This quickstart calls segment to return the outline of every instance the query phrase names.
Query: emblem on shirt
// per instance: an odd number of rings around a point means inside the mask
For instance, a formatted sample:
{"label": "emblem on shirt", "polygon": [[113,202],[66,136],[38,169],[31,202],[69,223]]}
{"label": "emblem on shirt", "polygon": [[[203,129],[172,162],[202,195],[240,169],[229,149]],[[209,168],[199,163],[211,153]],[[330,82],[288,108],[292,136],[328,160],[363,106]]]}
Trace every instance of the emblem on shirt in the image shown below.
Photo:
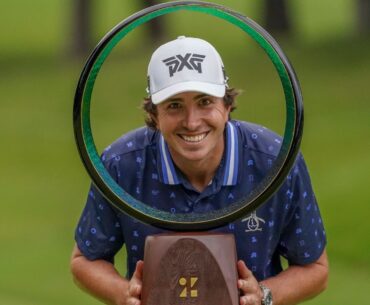
{"label": "emblem on shirt", "polygon": [[245,232],[249,232],[262,231],[262,227],[261,226],[264,222],[265,224],[265,220],[257,216],[255,211],[254,211],[247,217],[243,219],[242,218],[242,222],[246,222],[247,224],[247,228],[245,231]]}
{"label": "emblem on shirt", "polygon": [[171,78],[176,72],[178,72],[182,71],[185,67],[190,70],[195,70],[199,73],[202,73],[202,66],[201,64],[204,60],[206,56],[198,54],[187,53],[183,56],[179,54],[168,58],[162,61],[169,67],[169,74]]}

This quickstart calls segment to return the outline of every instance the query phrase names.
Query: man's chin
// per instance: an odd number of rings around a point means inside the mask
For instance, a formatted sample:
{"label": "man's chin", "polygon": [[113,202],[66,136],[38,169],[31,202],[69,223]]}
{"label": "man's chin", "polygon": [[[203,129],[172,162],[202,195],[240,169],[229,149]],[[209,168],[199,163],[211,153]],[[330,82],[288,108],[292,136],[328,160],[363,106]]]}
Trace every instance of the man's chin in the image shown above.
{"label": "man's chin", "polygon": [[190,162],[194,161],[193,162],[204,160],[206,158],[206,154],[202,151],[199,149],[187,149],[178,153],[178,157],[182,158],[182,159]]}

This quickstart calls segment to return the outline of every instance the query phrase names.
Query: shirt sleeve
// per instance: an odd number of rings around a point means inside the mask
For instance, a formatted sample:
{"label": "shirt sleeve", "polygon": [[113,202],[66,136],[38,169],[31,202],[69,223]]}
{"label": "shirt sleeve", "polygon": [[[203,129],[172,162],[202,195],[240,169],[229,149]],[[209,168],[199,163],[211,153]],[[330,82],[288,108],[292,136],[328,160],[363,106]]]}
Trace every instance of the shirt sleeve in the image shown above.
{"label": "shirt sleeve", "polygon": [[288,182],[289,188],[287,192],[290,199],[290,207],[289,212],[286,216],[284,229],[279,244],[279,252],[284,257],[292,264],[301,265],[312,263],[318,259],[322,254],[326,244],[326,236],[322,220],[318,206],[311,184],[310,178],[304,161],[302,155],[299,155],[295,164],[288,178]]}
{"label": "shirt sleeve", "polygon": [[116,212],[114,209],[93,185],[92,185],[89,192],[86,204],[75,232],[75,239],[78,246],[83,255],[89,260],[104,259],[112,262],[115,255],[121,248],[124,243],[124,239],[121,229],[121,225]]}

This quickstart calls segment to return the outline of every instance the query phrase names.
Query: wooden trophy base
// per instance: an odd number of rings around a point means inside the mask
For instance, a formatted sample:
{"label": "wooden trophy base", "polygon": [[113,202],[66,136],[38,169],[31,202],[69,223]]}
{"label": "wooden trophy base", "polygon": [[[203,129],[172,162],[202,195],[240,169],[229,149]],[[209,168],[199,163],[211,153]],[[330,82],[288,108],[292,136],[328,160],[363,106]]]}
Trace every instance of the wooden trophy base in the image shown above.
{"label": "wooden trophy base", "polygon": [[141,298],[142,305],[239,305],[238,296],[237,281],[238,277],[236,265],[237,257],[234,236],[230,234],[188,233],[179,233],[177,234],[163,234],[148,236],[145,243],[143,282],[143,288]]}

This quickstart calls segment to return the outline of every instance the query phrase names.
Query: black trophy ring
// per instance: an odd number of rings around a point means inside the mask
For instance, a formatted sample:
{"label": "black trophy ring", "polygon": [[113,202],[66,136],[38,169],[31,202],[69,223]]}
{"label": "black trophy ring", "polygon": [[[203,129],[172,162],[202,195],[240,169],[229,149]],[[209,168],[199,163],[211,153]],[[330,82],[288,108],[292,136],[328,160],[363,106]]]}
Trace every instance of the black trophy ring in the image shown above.
{"label": "black trophy ring", "polygon": [[[198,1],[172,1],[146,8],[125,19],[115,27],[99,42],[88,59],[80,77],[75,94],[73,114],[74,132],[77,146],[84,165],[93,182],[99,190],[110,203],[121,211],[143,222],[167,229],[182,231],[204,230],[221,226],[233,221],[253,211],[270,197],[282,183],[293,165],[300,146],[303,128],[303,107],[300,86],[294,71],[287,58],[275,40],[261,27],[249,18],[220,5]],[[96,149],[91,131],[90,118],[90,102],[95,81],[101,67],[112,50],[126,35],[137,27],[152,19],[181,10],[208,14],[224,20],[241,29],[253,39],[266,53],[272,62],[280,78],[286,100],[286,121],[283,141],[278,155],[269,172],[251,193],[224,208],[207,213],[174,214],[153,208],[146,204],[137,200],[118,185],[105,168]]]}

